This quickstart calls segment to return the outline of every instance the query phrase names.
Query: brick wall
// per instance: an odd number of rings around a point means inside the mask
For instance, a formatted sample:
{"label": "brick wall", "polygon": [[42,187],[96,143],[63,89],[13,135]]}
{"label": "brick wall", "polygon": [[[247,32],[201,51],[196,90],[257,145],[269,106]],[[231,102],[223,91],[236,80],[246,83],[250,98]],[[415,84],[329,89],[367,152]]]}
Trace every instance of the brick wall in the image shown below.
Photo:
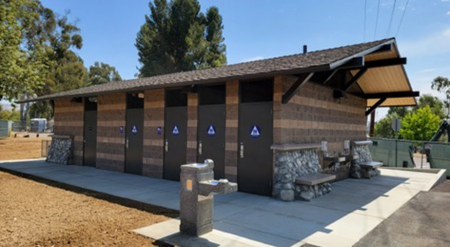
{"label": "brick wall", "polygon": [[284,143],[313,143],[318,144],[322,141],[327,141],[329,151],[334,152],[343,151],[343,140],[361,140],[366,138],[366,100],[358,97],[347,94],[345,99],[339,100],[333,99],[333,90],[327,87],[312,83],[308,83],[301,88],[288,104],[281,104],[281,99],[282,95],[289,88],[293,81],[289,77],[281,76],[276,76],[275,81],[274,104],[274,142],[279,144]]}
{"label": "brick wall", "polygon": [[61,99],[55,99],[55,120],[54,133],[57,135],[68,135],[73,137],[74,144],[73,155],[73,163],[77,165],[82,165],[83,160],[83,156],[84,120],[84,104],[82,103],[71,102],[71,98],[65,98]]}
{"label": "brick wall", "polygon": [[[143,175],[158,178],[163,178],[163,165],[164,143],[164,109],[165,103],[164,101],[165,93],[164,89],[157,89],[155,90],[151,90],[145,91],[144,116],[144,127],[146,130],[144,133],[143,167]],[[159,136],[156,128],[161,127],[161,133]]]}
{"label": "brick wall", "polygon": [[232,81],[227,81],[226,86],[226,118],[225,151],[225,174],[226,178],[233,182],[237,182],[237,167],[238,159],[237,161],[238,149],[238,108],[239,98],[239,81],[236,80]]}
{"label": "brick wall", "polygon": [[[97,119],[97,162],[96,164],[97,168],[123,172],[124,170],[125,143],[125,125],[126,103],[126,93],[117,93],[98,96]],[[120,133],[119,129],[122,125],[124,129],[123,133]]]}
{"label": "brick wall", "polygon": [[187,142],[186,163],[197,163],[197,139],[198,117],[198,94],[188,94],[187,120]]}

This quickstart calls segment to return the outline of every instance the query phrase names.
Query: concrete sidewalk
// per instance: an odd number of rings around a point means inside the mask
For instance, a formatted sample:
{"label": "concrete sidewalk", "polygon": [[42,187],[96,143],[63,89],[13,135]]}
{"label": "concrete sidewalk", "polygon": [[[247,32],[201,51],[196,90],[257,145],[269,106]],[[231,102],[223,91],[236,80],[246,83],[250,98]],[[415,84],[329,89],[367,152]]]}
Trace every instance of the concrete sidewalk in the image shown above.
{"label": "concrete sidewalk", "polygon": [[[310,202],[299,201],[293,202],[281,202],[268,197],[258,196],[239,192],[215,197],[215,231],[197,238],[189,238],[178,233],[179,222],[175,219],[137,230],[141,234],[167,242],[183,246],[301,246],[305,243],[321,246],[352,246],[368,233],[421,191],[428,191],[440,178],[440,174],[386,169],[381,169],[382,175],[369,180],[363,179],[358,180],[350,179],[332,183],[332,193]],[[56,165],[40,160],[34,161],[0,162],[0,166],[4,169],[32,175],[71,185],[167,208],[179,210],[179,183],[170,181],[96,169],[89,167]]]}

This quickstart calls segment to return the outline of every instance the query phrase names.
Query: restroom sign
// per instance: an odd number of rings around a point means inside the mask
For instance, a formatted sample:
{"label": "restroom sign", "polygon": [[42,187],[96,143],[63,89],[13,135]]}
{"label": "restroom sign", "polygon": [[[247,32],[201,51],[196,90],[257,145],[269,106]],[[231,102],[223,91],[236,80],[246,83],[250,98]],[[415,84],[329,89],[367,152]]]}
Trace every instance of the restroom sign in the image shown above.
{"label": "restroom sign", "polygon": [[119,129],[119,133],[121,133],[121,135],[124,131],[124,130],[123,126],[120,126]]}
{"label": "restroom sign", "polygon": [[179,129],[177,125],[175,125],[172,130],[172,134],[176,136],[179,135]]}
{"label": "restroom sign", "polygon": [[212,125],[211,124],[208,128],[207,134],[210,136],[214,136],[216,134],[216,130],[214,126]]}
{"label": "restroom sign", "polygon": [[158,126],[157,129],[157,135],[161,135],[162,133],[162,127]]}
{"label": "restroom sign", "polygon": [[132,132],[134,134],[136,134],[138,131],[136,125],[133,125],[131,133]]}
{"label": "restroom sign", "polygon": [[250,135],[252,138],[256,138],[260,137],[261,134],[260,129],[258,126],[255,125],[251,127]]}

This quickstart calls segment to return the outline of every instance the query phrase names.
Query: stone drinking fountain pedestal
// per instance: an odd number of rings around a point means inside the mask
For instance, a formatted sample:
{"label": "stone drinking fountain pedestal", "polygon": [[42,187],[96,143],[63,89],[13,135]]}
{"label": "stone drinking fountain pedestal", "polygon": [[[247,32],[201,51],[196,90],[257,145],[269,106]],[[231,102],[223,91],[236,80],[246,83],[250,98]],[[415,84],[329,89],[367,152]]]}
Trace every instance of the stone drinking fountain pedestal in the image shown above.
{"label": "stone drinking fountain pedestal", "polygon": [[213,212],[214,194],[225,194],[237,191],[237,183],[229,183],[227,179],[214,180],[214,171],[213,173],[214,163],[212,160],[208,159],[203,164],[199,163],[182,165],[180,178],[181,182],[180,195],[180,232],[193,236],[199,236],[212,231],[213,229]]}

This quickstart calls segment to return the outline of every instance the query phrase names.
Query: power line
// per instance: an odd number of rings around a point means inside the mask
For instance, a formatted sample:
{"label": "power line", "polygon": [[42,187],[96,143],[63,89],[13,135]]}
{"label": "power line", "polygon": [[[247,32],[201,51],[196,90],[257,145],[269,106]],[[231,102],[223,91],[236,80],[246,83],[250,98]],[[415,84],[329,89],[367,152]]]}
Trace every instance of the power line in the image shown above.
{"label": "power line", "polygon": [[380,1],[382,0],[378,0],[377,14],[376,18],[376,22],[374,34],[374,41],[376,38],[377,29],[378,23],[379,14],[380,6]]}
{"label": "power line", "polygon": [[387,33],[386,37],[388,37],[390,33],[390,30],[392,25],[393,17],[395,12],[396,0],[394,0],[393,8],[392,9],[391,16],[389,24]]}
{"label": "power line", "polygon": [[366,34],[366,24],[367,8],[367,0],[365,0],[364,11],[364,37],[363,42],[365,42]]}
{"label": "power line", "polygon": [[409,0],[407,0],[405,7],[403,11],[403,13],[398,27],[395,37],[397,36],[401,27],[406,11],[407,8],[409,3]]}

